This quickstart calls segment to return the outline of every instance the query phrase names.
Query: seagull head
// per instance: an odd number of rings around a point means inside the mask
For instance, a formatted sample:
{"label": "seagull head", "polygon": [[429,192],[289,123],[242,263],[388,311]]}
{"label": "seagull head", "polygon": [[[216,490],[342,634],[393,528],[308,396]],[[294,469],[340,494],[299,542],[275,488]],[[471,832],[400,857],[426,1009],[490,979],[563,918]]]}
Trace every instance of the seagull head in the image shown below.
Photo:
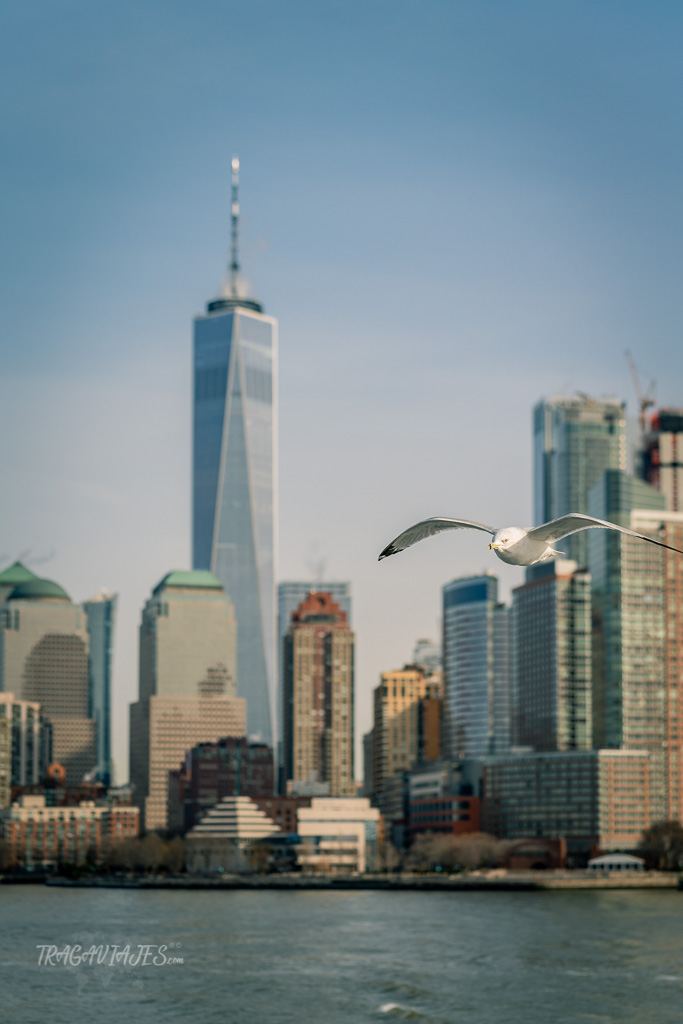
{"label": "seagull head", "polygon": [[488,547],[489,550],[495,550],[495,551],[508,549],[524,537],[527,531],[518,527],[503,528],[497,531]]}

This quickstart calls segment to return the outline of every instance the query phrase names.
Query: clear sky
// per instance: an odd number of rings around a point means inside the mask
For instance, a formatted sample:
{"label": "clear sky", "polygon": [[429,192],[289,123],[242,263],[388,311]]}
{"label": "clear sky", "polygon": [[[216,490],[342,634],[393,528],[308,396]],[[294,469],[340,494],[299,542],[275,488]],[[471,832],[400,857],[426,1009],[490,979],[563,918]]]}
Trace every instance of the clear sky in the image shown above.
{"label": "clear sky", "polygon": [[358,733],[370,724],[370,692],[380,672],[406,662],[418,636],[439,634],[440,585],[455,576],[492,568],[508,593],[520,576],[487,553],[483,534],[445,535],[378,565],[377,552],[401,530],[426,515],[459,515],[500,525],[531,522],[530,406],[542,396],[578,390],[635,399],[624,350],[632,349],[645,384],[656,377],[659,402],[683,405],[682,8],[675,2],[511,0],[251,0],[239,3],[204,0],[6,0],[0,11],[0,99],[4,131],[2,174],[2,506],[1,563],[20,556],[81,601],[105,586],[119,594],[120,610],[115,657],[115,743],[119,781],[127,779],[127,708],[137,689],[137,625],[142,604],[162,575],[190,559],[190,394],[192,317],[220,290],[229,246],[229,162],[234,153],[241,159],[242,262],[254,293],[280,322],[280,577],[305,579],[324,558],[327,577],[352,580],[357,648]]}

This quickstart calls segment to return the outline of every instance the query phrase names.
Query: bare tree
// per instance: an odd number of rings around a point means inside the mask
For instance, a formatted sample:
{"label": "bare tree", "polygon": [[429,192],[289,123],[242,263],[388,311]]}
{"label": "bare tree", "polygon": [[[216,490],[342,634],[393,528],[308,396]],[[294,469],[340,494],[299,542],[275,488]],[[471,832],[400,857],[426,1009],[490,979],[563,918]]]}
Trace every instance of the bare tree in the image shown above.
{"label": "bare tree", "polygon": [[484,833],[473,833],[460,835],[424,833],[417,836],[408,854],[407,867],[412,870],[422,871],[440,869],[447,871],[462,870],[472,870],[482,867],[495,867],[501,854],[503,845],[496,838]]}
{"label": "bare tree", "polygon": [[683,867],[683,827],[680,822],[673,820],[656,822],[644,831],[638,848],[660,869],[665,870],[677,870]]}

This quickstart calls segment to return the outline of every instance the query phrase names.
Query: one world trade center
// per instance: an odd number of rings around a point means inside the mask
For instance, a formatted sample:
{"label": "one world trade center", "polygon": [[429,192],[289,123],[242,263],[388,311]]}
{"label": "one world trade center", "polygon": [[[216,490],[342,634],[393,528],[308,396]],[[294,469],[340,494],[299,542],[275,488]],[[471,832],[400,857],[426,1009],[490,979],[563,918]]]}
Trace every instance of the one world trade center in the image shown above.
{"label": "one world trade center", "polygon": [[264,315],[260,303],[238,295],[238,160],[232,160],[232,254],[228,294],[208,303],[206,314],[194,318],[193,481],[193,568],[210,570],[219,578],[233,603],[237,624],[237,693],[247,701],[247,732],[272,746],[274,740],[272,726],[276,664],[274,603],[277,506],[277,320]]}

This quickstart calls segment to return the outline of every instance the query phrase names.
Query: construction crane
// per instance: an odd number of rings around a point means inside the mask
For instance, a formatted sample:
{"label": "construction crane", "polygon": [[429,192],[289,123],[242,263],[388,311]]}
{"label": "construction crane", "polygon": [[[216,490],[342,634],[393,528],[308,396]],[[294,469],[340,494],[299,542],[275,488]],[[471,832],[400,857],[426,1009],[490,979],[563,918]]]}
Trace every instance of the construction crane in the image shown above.
{"label": "construction crane", "polygon": [[656,385],[656,381],[652,379],[646,392],[642,391],[638,374],[637,369],[630,350],[627,350],[625,353],[630,369],[639,406],[639,419],[641,442],[645,435],[647,423],[647,408],[655,406],[654,393]]}

